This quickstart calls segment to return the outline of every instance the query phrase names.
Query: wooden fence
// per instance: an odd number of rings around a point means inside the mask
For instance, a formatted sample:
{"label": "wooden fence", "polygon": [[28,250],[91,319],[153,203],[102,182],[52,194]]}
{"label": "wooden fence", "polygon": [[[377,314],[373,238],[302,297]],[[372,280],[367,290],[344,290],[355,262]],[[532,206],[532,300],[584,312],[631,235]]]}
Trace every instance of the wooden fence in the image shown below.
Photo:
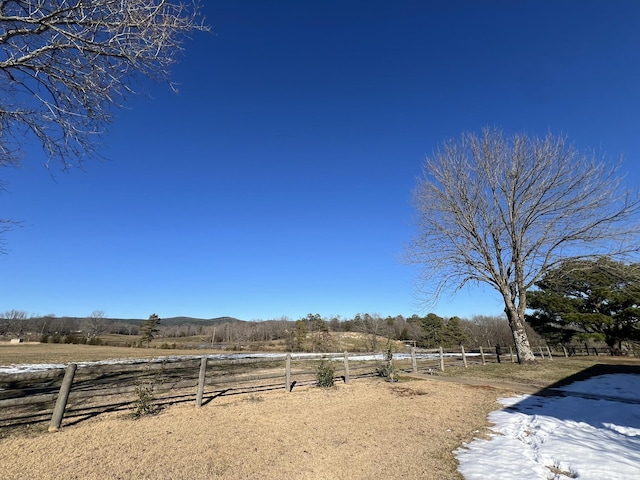
{"label": "wooden fence", "polygon": [[50,422],[49,430],[57,430],[63,423],[72,424],[103,412],[125,410],[131,410],[135,405],[139,390],[143,387],[152,389],[155,404],[159,406],[176,403],[195,401],[197,406],[204,405],[217,397],[273,390],[293,391],[295,387],[316,383],[318,359],[332,361],[337,379],[347,382],[351,379],[375,376],[380,356],[368,355],[361,360],[352,360],[346,352],[341,354],[279,355],[250,358],[226,358],[204,357],[144,360],[127,363],[78,365],[70,364],[63,368],[15,373],[0,373],[0,428],[46,422]]}
{"label": "wooden fence", "polygon": [[[171,358],[135,361],[123,363],[70,364],[63,368],[17,373],[0,373],[0,428],[48,422],[50,432],[59,429],[63,422],[69,425],[104,412],[130,410],[135,406],[141,388],[151,389],[154,403],[159,406],[182,402],[193,402],[199,407],[219,397],[273,390],[283,390],[291,392],[298,386],[315,384],[317,377],[318,360],[324,359],[334,364],[336,379],[348,383],[353,378],[374,377],[385,360],[384,354],[344,354],[314,354],[258,356],[254,358],[219,358],[213,357]],[[436,373],[448,367],[466,367],[470,365],[516,361],[512,349],[466,351],[462,346],[457,349],[439,349],[425,350],[412,348],[410,354],[394,354],[393,365],[399,372]],[[553,358],[548,347],[540,347],[538,354],[541,358]]]}

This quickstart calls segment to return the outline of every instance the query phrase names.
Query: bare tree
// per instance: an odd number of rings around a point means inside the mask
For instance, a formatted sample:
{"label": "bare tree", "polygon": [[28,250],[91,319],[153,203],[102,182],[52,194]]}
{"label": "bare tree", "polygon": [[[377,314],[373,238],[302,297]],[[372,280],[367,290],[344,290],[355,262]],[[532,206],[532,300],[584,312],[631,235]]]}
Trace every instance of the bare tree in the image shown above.
{"label": "bare tree", "polygon": [[88,336],[91,338],[96,337],[100,335],[104,329],[105,325],[105,312],[100,310],[95,310],[86,318],[85,322],[88,332]]}
{"label": "bare tree", "polygon": [[14,309],[0,313],[0,335],[8,335],[12,334],[21,337],[24,332],[25,322],[27,318],[27,312]]}
{"label": "bare tree", "polygon": [[637,193],[624,188],[619,171],[620,163],[614,165],[577,150],[564,138],[551,135],[539,138],[518,134],[506,139],[500,130],[486,128],[481,135],[466,132],[458,142],[449,140],[424,162],[424,173],[414,192],[418,234],[408,249],[410,261],[423,265],[422,284],[428,299],[433,300],[446,290],[462,288],[467,282],[487,283],[496,289],[504,300],[506,314],[520,363],[534,360],[525,329],[524,316],[527,305],[526,291],[547,271],[568,255],[587,259],[605,253],[613,255],[637,251],[639,197]]}

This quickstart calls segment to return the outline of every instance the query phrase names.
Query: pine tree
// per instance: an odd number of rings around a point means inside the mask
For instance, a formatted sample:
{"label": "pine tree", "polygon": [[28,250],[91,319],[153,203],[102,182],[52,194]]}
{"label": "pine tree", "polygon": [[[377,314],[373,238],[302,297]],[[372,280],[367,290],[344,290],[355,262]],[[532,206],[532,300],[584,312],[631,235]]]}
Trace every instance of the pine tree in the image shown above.
{"label": "pine tree", "polygon": [[151,342],[158,331],[158,326],[161,320],[154,312],[147,320],[145,320],[140,329],[140,332],[142,336],[141,340],[141,344],[146,344],[148,348]]}

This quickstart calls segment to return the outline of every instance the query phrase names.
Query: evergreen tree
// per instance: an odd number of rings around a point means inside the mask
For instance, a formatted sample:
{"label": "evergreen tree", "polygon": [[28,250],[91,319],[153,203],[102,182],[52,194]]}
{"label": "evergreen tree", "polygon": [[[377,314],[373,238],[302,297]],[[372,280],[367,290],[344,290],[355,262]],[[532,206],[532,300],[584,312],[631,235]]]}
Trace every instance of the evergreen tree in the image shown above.
{"label": "evergreen tree", "polygon": [[468,339],[467,335],[463,332],[461,325],[461,321],[459,317],[455,316],[447,320],[445,326],[443,334],[442,345],[449,347],[458,346],[467,343]]}
{"label": "evergreen tree", "polygon": [[612,350],[619,351],[624,340],[640,340],[640,264],[626,264],[603,257],[595,261],[569,259],[564,262],[557,268],[548,272],[536,285],[537,289],[528,292],[529,307],[535,311],[526,318],[533,328],[550,341],[567,342],[578,333],[596,335],[603,339]]}
{"label": "evergreen tree", "polygon": [[140,329],[141,339],[141,344],[146,344],[148,348],[155,335],[158,331],[158,326],[161,320],[154,312],[147,320],[145,320]]}
{"label": "evergreen tree", "polygon": [[411,317],[419,326],[421,330],[421,334],[418,342],[418,346],[429,348],[434,348],[442,345],[445,328],[445,323],[443,318],[433,313],[429,313],[424,317],[420,318]]}

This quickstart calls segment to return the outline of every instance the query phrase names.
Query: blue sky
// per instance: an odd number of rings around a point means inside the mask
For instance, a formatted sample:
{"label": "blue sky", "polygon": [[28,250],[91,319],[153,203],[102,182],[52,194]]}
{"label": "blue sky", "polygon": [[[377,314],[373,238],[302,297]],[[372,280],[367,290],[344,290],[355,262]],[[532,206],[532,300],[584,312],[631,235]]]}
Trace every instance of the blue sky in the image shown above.
{"label": "blue sky", "polygon": [[434,312],[444,316],[499,315],[504,307],[490,289],[473,286],[424,310],[415,286],[416,269],[401,263],[402,250],[413,234],[410,196],[423,161],[443,140],[489,125],[513,132],[566,134],[580,148],[601,150],[614,159],[623,154],[629,182],[637,185],[640,173],[640,3],[635,1],[292,1],[205,1],[204,11],[214,34],[196,33],[186,44],[185,58],[173,71],[180,90],[176,95],[164,85],[147,85],[147,94],[132,98],[110,127],[101,152],[107,160],[87,162],[84,171],[48,174],[41,151],[30,146],[21,169],[1,171],[9,191],[2,194],[2,217],[22,220],[22,226],[5,235],[8,254],[0,257],[0,311],[16,308],[34,314],[84,316],[101,309],[110,317],[145,318],[154,312],[163,317],[183,315],[206,318],[230,315],[244,320],[302,317],[309,313],[350,318],[358,312],[392,315]]}

